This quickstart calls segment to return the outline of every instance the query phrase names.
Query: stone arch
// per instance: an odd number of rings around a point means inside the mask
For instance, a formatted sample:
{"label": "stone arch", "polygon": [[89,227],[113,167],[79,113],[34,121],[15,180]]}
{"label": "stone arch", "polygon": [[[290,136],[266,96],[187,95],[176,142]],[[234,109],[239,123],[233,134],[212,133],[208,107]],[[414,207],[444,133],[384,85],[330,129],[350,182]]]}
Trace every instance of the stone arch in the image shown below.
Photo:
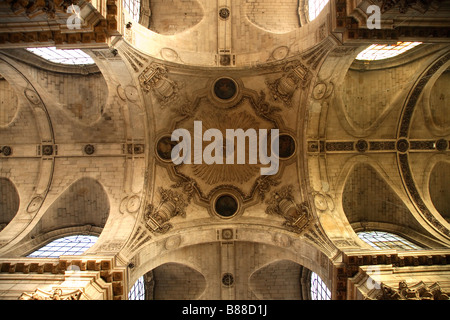
{"label": "stone arch", "polygon": [[[204,226],[197,228],[192,228],[179,230],[174,234],[152,240],[135,251],[129,251],[130,243],[121,251],[122,257],[128,257],[130,273],[129,284],[129,289],[133,286],[137,279],[149,271],[165,263],[178,263],[185,264],[201,273],[206,279],[206,289],[199,299],[257,299],[257,297],[248,290],[250,277],[255,271],[275,261],[286,259],[317,273],[331,289],[330,271],[332,267],[330,257],[315,245],[309,241],[280,229],[269,233],[265,227],[257,225],[243,225],[226,226],[233,228],[239,235],[239,241],[220,241],[216,236],[221,227],[217,225]],[[231,286],[224,285],[223,278],[228,272],[234,280]],[[285,241],[279,241],[282,236]]]}
{"label": "stone arch", "polygon": [[250,289],[257,298],[264,300],[268,299],[281,300],[285,299],[294,300],[310,300],[310,294],[308,294],[311,285],[307,281],[310,277],[311,272],[310,270],[295,262],[290,260],[276,260],[254,271],[249,277]]}
{"label": "stone arch", "polygon": [[372,164],[357,162],[352,167],[347,176],[343,185],[342,194],[342,208],[349,223],[355,232],[366,230],[381,230],[399,234],[401,236],[419,243],[423,246],[435,246],[438,244],[432,240],[434,238],[416,219],[400,196]]}
{"label": "stone arch", "polygon": [[146,287],[146,290],[152,290],[152,292],[146,294],[147,297],[151,297],[155,300],[189,300],[198,299],[203,293],[206,287],[206,281],[204,276],[198,271],[182,263],[169,262],[158,266],[149,272],[152,278],[152,285]]}
{"label": "stone arch", "polygon": [[49,101],[54,101],[57,106],[71,119],[84,126],[91,126],[98,122],[102,117],[104,112],[107,108],[109,92],[107,80],[99,69],[95,60],[94,64],[86,65],[71,65],[61,64],[53,62],[29,52],[18,52],[19,56],[32,66],[35,62],[32,60],[38,60],[41,64],[30,74],[32,79],[41,89],[41,93],[49,97]]}
{"label": "stone arch", "polygon": [[102,231],[110,212],[110,205],[108,196],[102,185],[95,179],[84,177],[71,184],[66,190],[62,191],[60,195],[48,208],[30,232],[16,245],[14,250],[11,254],[21,256],[33,251],[51,241],[66,236],[79,234],[94,235],[98,236]]}

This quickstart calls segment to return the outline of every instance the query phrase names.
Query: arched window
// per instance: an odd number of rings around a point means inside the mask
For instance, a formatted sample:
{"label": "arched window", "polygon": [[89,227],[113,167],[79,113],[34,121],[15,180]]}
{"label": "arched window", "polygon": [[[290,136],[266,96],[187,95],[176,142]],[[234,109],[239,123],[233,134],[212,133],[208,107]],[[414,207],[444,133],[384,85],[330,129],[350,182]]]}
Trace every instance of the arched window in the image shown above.
{"label": "arched window", "polygon": [[323,281],[316,273],[312,272],[311,275],[311,299],[314,300],[331,300],[331,292]]}
{"label": "arched window", "polygon": [[69,236],[57,239],[51,242],[30,254],[29,253],[28,257],[50,258],[56,258],[62,255],[81,255],[93,245],[97,241],[98,237],[94,236],[78,235],[73,236]]}
{"label": "arched window", "polygon": [[328,2],[330,0],[308,0],[308,11],[309,21],[311,21],[315,19],[320,13]]}
{"label": "arched window", "polygon": [[44,48],[27,48],[27,50],[43,58],[52,62],[57,63],[71,65],[84,65],[95,64],[92,58],[80,49],[56,49],[56,47],[46,47]]}
{"label": "arched window", "polygon": [[144,280],[144,276],[141,276],[135,283],[131,289],[130,290],[128,296],[128,300],[145,300],[145,293]]}
{"label": "arched window", "polygon": [[358,54],[355,60],[380,60],[394,57],[403,53],[421,44],[421,42],[397,42],[397,44],[390,45],[386,44],[373,44]]}
{"label": "arched window", "polygon": [[140,14],[140,0],[123,0],[123,5],[124,9],[128,12],[135,22],[139,22]]}
{"label": "arched window", "polygon": [[357,233],[358,237],[373,247],[379,250],[386,249],[414,250],[421,248],[405,239],[397,235],[391,233],[379,231],[371,231],[369,232],[361,232]]}

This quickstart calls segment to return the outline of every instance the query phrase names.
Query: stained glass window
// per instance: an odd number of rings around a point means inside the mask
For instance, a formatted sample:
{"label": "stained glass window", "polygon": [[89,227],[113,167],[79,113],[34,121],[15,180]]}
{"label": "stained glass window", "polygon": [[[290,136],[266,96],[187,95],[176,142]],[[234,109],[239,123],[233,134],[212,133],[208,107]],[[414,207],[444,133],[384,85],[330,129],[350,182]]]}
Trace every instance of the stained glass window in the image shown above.
{"label": "stained glass window", "polygon": [[28,255],[28,257],[51,258],[55,258],[64,255],[81,255],[88,249],[97,241],[98,237],[94,236],[78,235],[60,238],[55,240]]}
{"label": "stained glass window", "polygon": [[135,283],[131,289],[130,290],[128,296],[128,300],[145,300],[145,293],[144,280],[144,276],[141,276]]}
{"label": "stained glass window", "polygon": [[308,0],[308,8],[309,20],[311,21],[315,19],[320,13],[328,2],[330,0]]}
{"label": "stained glass window", "polygon": [[331,293],[327,286],[326,285],[322,280],[316,273],[312,272],[311,275],[311,299],[314,300],[331,300]]}
{"label": "stained glass window", "polygon": [[82,65],[95,64],[92,58],[80,49],[56,49],[56,47],[46,47],[44,48],[27,48],[27,50],[45,59],[55,63],[65,64],[72,65]]}
{"label": "stained glass window", "polygon": [[385,44],[373,44],[371,45],[360,53],[358,55],[356,58],[358,60],[380,60],[390,58],[396,56],[405,52],[421,44],[421,42],[397,42],[397,44],[391,44],[393,45]]}
{"label": "stained glass window", "polygon": [[372,231],[368,232],[361,232],[357,233],[358,237],[373,247],[379,250],[386,249],[390,249],[411,250],[420,249],[420,247],[401,237],[391,233],[378,231]]}
{"label": "stained glass window", "polygon": [[140,12],[140,0],[123,0],[123,4],[124,8],[131,16],[135,22],[139,22]]}

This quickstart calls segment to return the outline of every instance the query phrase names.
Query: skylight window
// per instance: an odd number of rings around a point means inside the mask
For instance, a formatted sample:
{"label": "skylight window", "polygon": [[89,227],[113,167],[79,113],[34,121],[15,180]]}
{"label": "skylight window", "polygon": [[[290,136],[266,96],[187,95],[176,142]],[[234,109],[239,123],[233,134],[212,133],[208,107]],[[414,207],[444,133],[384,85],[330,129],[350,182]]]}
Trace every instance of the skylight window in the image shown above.
{"label": "skylight window", "polygon": [[56,49],[56,47],[48,47],[44,48],[27,48],[27,50],[45,59],[55,63],[73,65],[82,65],[95,64],[92,58],[81,50],[79,49]]}
{"label": "skylight window", "polygon": [[123,6],[126,11],[130,14],[132,18],[135,22],[139,22],[140,14],[140,0],[123,0]]}
{"label": "skylight window", "polygon": [[358,237],[376,249],[380,250],[385,249],[413,250],[421,248],[407,240],[401,237],[391,233],[378,231],[371,231],[369,232],[361,232],[357,233]]}
{"label": "skylight window", "polygon": [[323,281],[316,273],[312,272],[311,275],[311,299],[314,300],[331,300],[331,292]]}
{"label": "skylight window", "polygon": [[308,0],[308,8],[309,20],[311,21],[315,19],[320,13],[328,2],[330,0]]}
{"label": "skylight window", "polygon": [[70,236],[57,239],[44,246],[30,254],[28,257],[51,258],[56,258],[62,255],[81,255],[93,245],[97,241],[98,237],[94,236],[78,235]]}
{"label": "skylight window", "polygon": [[386,44],[373,44],[356,56],[356,60],[380,60],[394,57],[403,53],[421,44],[421,42],[397,42],[397,44],[390,45]]}

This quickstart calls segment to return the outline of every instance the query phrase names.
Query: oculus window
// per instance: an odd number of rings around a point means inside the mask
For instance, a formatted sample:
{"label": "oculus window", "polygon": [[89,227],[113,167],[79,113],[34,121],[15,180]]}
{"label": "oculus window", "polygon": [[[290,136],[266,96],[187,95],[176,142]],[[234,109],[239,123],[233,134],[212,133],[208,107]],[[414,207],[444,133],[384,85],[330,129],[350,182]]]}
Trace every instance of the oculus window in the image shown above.
{"label": "oculus window", "polygon": [[361,232],[357,233],[358,237],[376,249],[380,250],[387,249],[412,250],[416,250],[421,248],[406,239],[391,233],[379,231],[371,231],[369,232]]}
{"label": "oculus window", "polygon": [[81,255],[87,250],[97,241],[98,237],[94,236],[78,235],[70,236],[57,239],[51,242],[30,254],[29,253],[28,257],[50,258],[56,258],[62,255]]}
{"label": "oculus window", "polygon": [[331,293],[330,291],[323,281],[316,273],[312,272],[311,275],[311,299],[314,300],[331,300]]}
{"label": "oculus window", "polygon": [[421,42],[397,42],[397,44],[391,44],[393,45],[385,44],[373,44],[358,54],[355,60],[364,60],[369,61],[386,59],[394,57],[403,53],[421,44]]}
{"label": "oculus window", "polygon": [[46,47],[44,48],[27,48],[28,51],[33,53],[45,59],[55,63],[70,65],[84,65],[95,64],[92,58],[80,49],[56,49],[56,47]]}

